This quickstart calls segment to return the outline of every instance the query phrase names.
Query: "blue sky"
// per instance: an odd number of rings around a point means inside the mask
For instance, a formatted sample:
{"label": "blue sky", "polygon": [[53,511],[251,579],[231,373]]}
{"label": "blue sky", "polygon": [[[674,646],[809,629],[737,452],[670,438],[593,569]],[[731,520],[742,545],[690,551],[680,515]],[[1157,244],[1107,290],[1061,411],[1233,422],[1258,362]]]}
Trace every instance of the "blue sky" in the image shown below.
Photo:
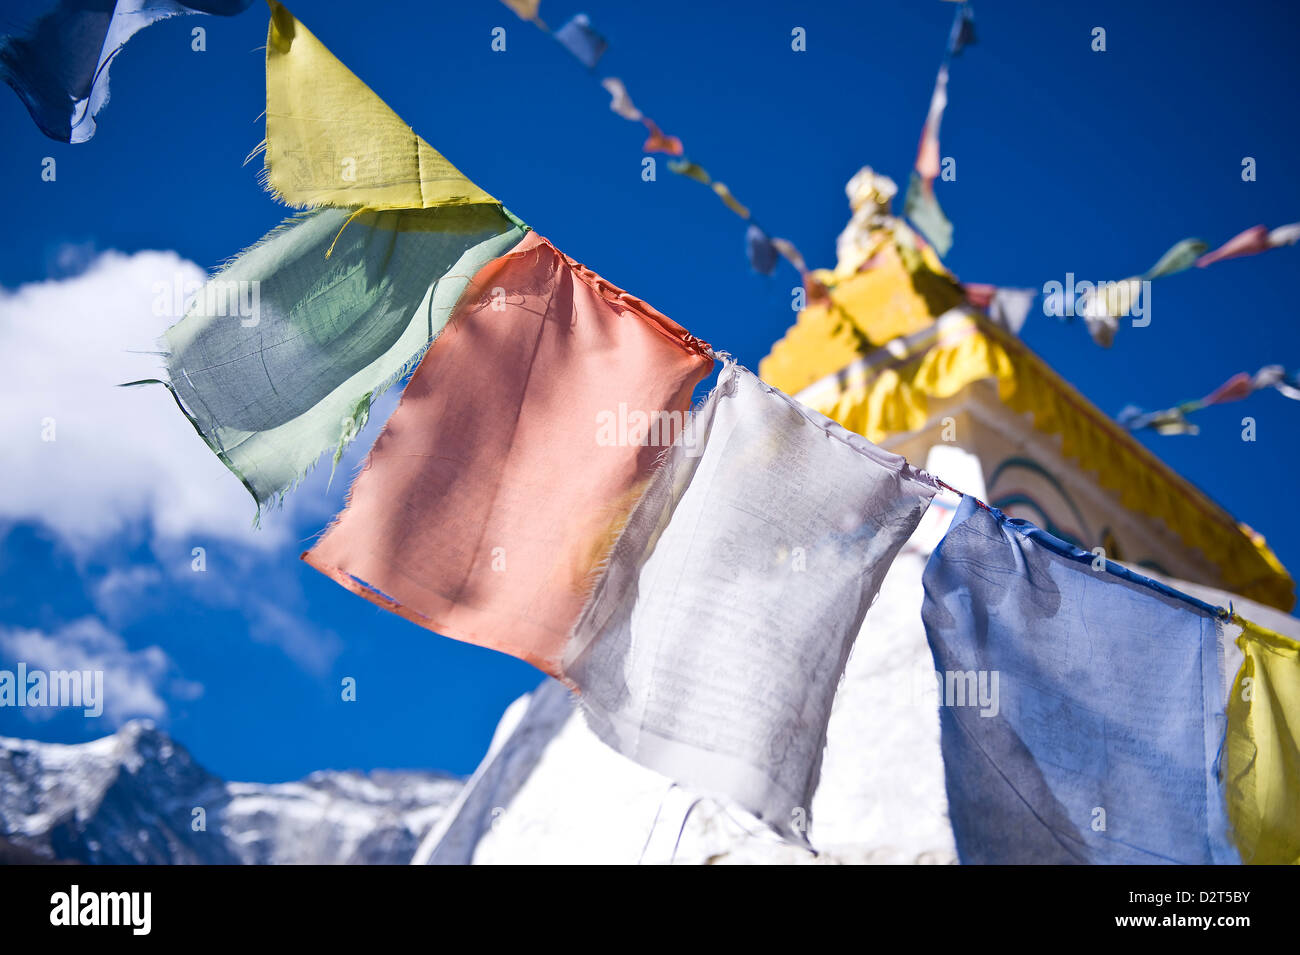
{"label": "blue sky", "polygon": [[[141,712],[152,712],[211,769],[232,779],[283,781],[323,768],[422,767],[472,771],[505,704],[540,680],[531,667],[499,654],[436,637],[347,593],[297,559],[342,500],[347,472],[328,489],[320,471],[260,533],[248,529],[253,503],[198,442],[162,393],[110,396],[105,376],[150,347],[146,271],[215,267],[286,217],[241,162],[262,137],[264,7],[231,19],[182,17],[139,33],[112,66],[112,97],[89,144],[68,147],[42,137],[14,95],[0,89],[4,229],[0,233],[0,375],[25,384],[0,418],[11,486],[0,519],[0,667],[70,644],[121,672]],[[1248,226],[1300,221],[1293,40],[1300,15],[1286,3],[1114,2],[1068,4],[975,3],[979,42],[954,63],[941,142],[959,174],[936,191],[957,232],[947,263],[963,280],[1027,287],[1065,278],[1117,279],[1146,270],[1175,240],[1197,235],[1215,246]],[[743,224],[698,184],[667,174],[641,181],[641,128],[614,115],[598,82],[551,40],[494,1],[382,4],[383,16],[341,0],[301,0],[290,8],[432,145],[566,252],[754,367],[791,321],[789,268],[765,279],[747,269]],[[753,209],[771,233],[794,239],[812,265],[833,265],[835,238],[849,216],[842,186],[865,163],[905,184],[954,8],[938,0],[746,4],[669,0],[650,5],[544,0],[542,14],[554,27],[583,9],[612,43],[599,72],[623,78],[635,102]],[[1300,332],[1292,304],[1300,247],[1176,275],[1155,285],[1149,328],[1123,328],[1109,352],[1094,346],[1081,328],[1031,313],[1025,340],[1108,414],[1131,402],[1151,409],[1204,394],[1235,372],[1277,362],[1296,370]],[[1288,567],[1300,568],[1297,518],[1284,501],[1293,485],[1300,406],[1270,392],[1199,415],[1199,437],[1144,439],[1163,459],[1265,535]],[[111,732],[112,720],[0,710],[0,734],[72,742]],[[58,455],[39,443],[39,421],[58,407]],[[1258,441],[1239,441],[1242,414],[1258,419]],[[340,701],[339,681],[356,677],[358,702]],[[207,52],[190,50],[190,29],[207,28]],[[792,27],[807,29],[807,52],[790,50]],[[1107,29],[1107,52],[1090,50],[1092,27]],[[1241,181],[1242,157],[1257,159],[1258,181]],[[57,159],[57,181],[40,181],[45,156]],[[495,26],[507,28],[506,52],[489,48]],[[192,570],[193,547],[205,547],[206,571]],[[78,276],[95,251],[112,253]]]}

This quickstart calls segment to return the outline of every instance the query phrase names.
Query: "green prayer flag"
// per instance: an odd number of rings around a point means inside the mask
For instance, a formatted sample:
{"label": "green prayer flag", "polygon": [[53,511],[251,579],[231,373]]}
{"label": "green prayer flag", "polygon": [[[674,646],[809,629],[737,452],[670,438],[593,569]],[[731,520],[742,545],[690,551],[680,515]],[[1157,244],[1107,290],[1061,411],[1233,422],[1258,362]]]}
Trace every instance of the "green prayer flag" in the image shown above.
{"label": "green prayer flag", "polygon": [[953,234],[953,224],[947,219],[933,194],[932,189],[925,184],[918,174],[913,171],[905,201],[905,215],[930,243],[941,258],[951,249]]}
{"label": "green prayer flag", "polygon": [[486,263],[513,248],[528,229],[497,205],[476,205],[361,213],[329,207],[291,218],[231,262],[200,291],[184,318],[166,332],[168,378],[176,399],[210,447],[243,482],[261,507],[291,489],[325,452],[334,452],[334,461],[365,424],[372,399],[405,376],[444,327],[469,279]]}
{"label": "green prayer flag", "polygon": [[1153,279],[1176,273],[1191,267],[1208,249],[1208,244],[1198,239],[1185,239],[1172,246],[1142,278]]}

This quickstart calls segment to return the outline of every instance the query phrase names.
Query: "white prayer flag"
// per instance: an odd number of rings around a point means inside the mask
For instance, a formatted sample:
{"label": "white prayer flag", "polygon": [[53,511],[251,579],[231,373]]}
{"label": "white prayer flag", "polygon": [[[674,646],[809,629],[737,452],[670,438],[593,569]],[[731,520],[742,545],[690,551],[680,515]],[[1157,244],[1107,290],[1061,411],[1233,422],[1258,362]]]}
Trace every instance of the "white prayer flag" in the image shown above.
{"label": "white prayer flag", "polygon": [[929,477],[730,363],[720,373],[719,383],[665,459],[610,555],[607,569],[579,619],[565,657],[564,672],[579,689],[586,716],[595,733],[617,751],[701,793],[729,798],[788,838],[806,843],[812,797],[817,784],[831,705],[854,638],[894,556],[918,524],[936,490]]}

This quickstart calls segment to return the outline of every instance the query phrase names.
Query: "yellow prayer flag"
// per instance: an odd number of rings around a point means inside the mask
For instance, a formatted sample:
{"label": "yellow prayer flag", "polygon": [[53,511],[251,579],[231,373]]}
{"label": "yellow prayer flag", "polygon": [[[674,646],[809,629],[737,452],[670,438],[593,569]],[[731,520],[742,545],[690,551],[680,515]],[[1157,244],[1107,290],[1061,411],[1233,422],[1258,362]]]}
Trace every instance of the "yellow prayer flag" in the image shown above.
{"label": "yellow prayer flag", "polygon": [[1258,864],[1296,864],[1300,858],[1300,643],[1236,617],[1244,629],[1236,642],[1246,655],[1228,703],[1228,727],[1225,748],[1225,764],[1228,811],[1243,862]]}
{"label": "yellow prayer flag", "polygon": [[540,0],[502,0],[502,2],[524,20],[534,20],[537,16],[540,4]]}
{"label": "yellow prayer flag", "polygon": [[725,184],[716,181],[712,183],[712,188],[722,201],[736,214],[741,217],[746,219],[750,218],[750,211],[736,199]]}
{"label": "yellow prayer flag", "polygon": [[412,209],[497,202],[426,143],[277,0],[268,0],[271,11],[266,57],[266,184],[273,194],[288,205],[301,208],[320,206],[367,207],[373,210]]}

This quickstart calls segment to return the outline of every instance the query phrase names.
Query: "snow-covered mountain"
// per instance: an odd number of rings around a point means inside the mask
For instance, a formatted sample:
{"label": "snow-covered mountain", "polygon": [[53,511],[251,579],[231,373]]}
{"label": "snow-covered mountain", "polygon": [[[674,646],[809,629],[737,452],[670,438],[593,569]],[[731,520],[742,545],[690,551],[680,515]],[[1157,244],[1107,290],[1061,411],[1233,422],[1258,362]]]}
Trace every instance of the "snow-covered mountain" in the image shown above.
{"label": "snow-covered mountain", "polygon": [[463,780],[447,775],[420,771],[316,772],[299,782],[276,784],[228,783],[208,772],[180,745],[150,723],[136,720],[110,736],[86,744],[60,745],[0,737],[0,844],[4,857],[16,861],[35,855],[43,859],[95,863],[322,863],[401,864],[409,862],[420,842],[462,790]]}

